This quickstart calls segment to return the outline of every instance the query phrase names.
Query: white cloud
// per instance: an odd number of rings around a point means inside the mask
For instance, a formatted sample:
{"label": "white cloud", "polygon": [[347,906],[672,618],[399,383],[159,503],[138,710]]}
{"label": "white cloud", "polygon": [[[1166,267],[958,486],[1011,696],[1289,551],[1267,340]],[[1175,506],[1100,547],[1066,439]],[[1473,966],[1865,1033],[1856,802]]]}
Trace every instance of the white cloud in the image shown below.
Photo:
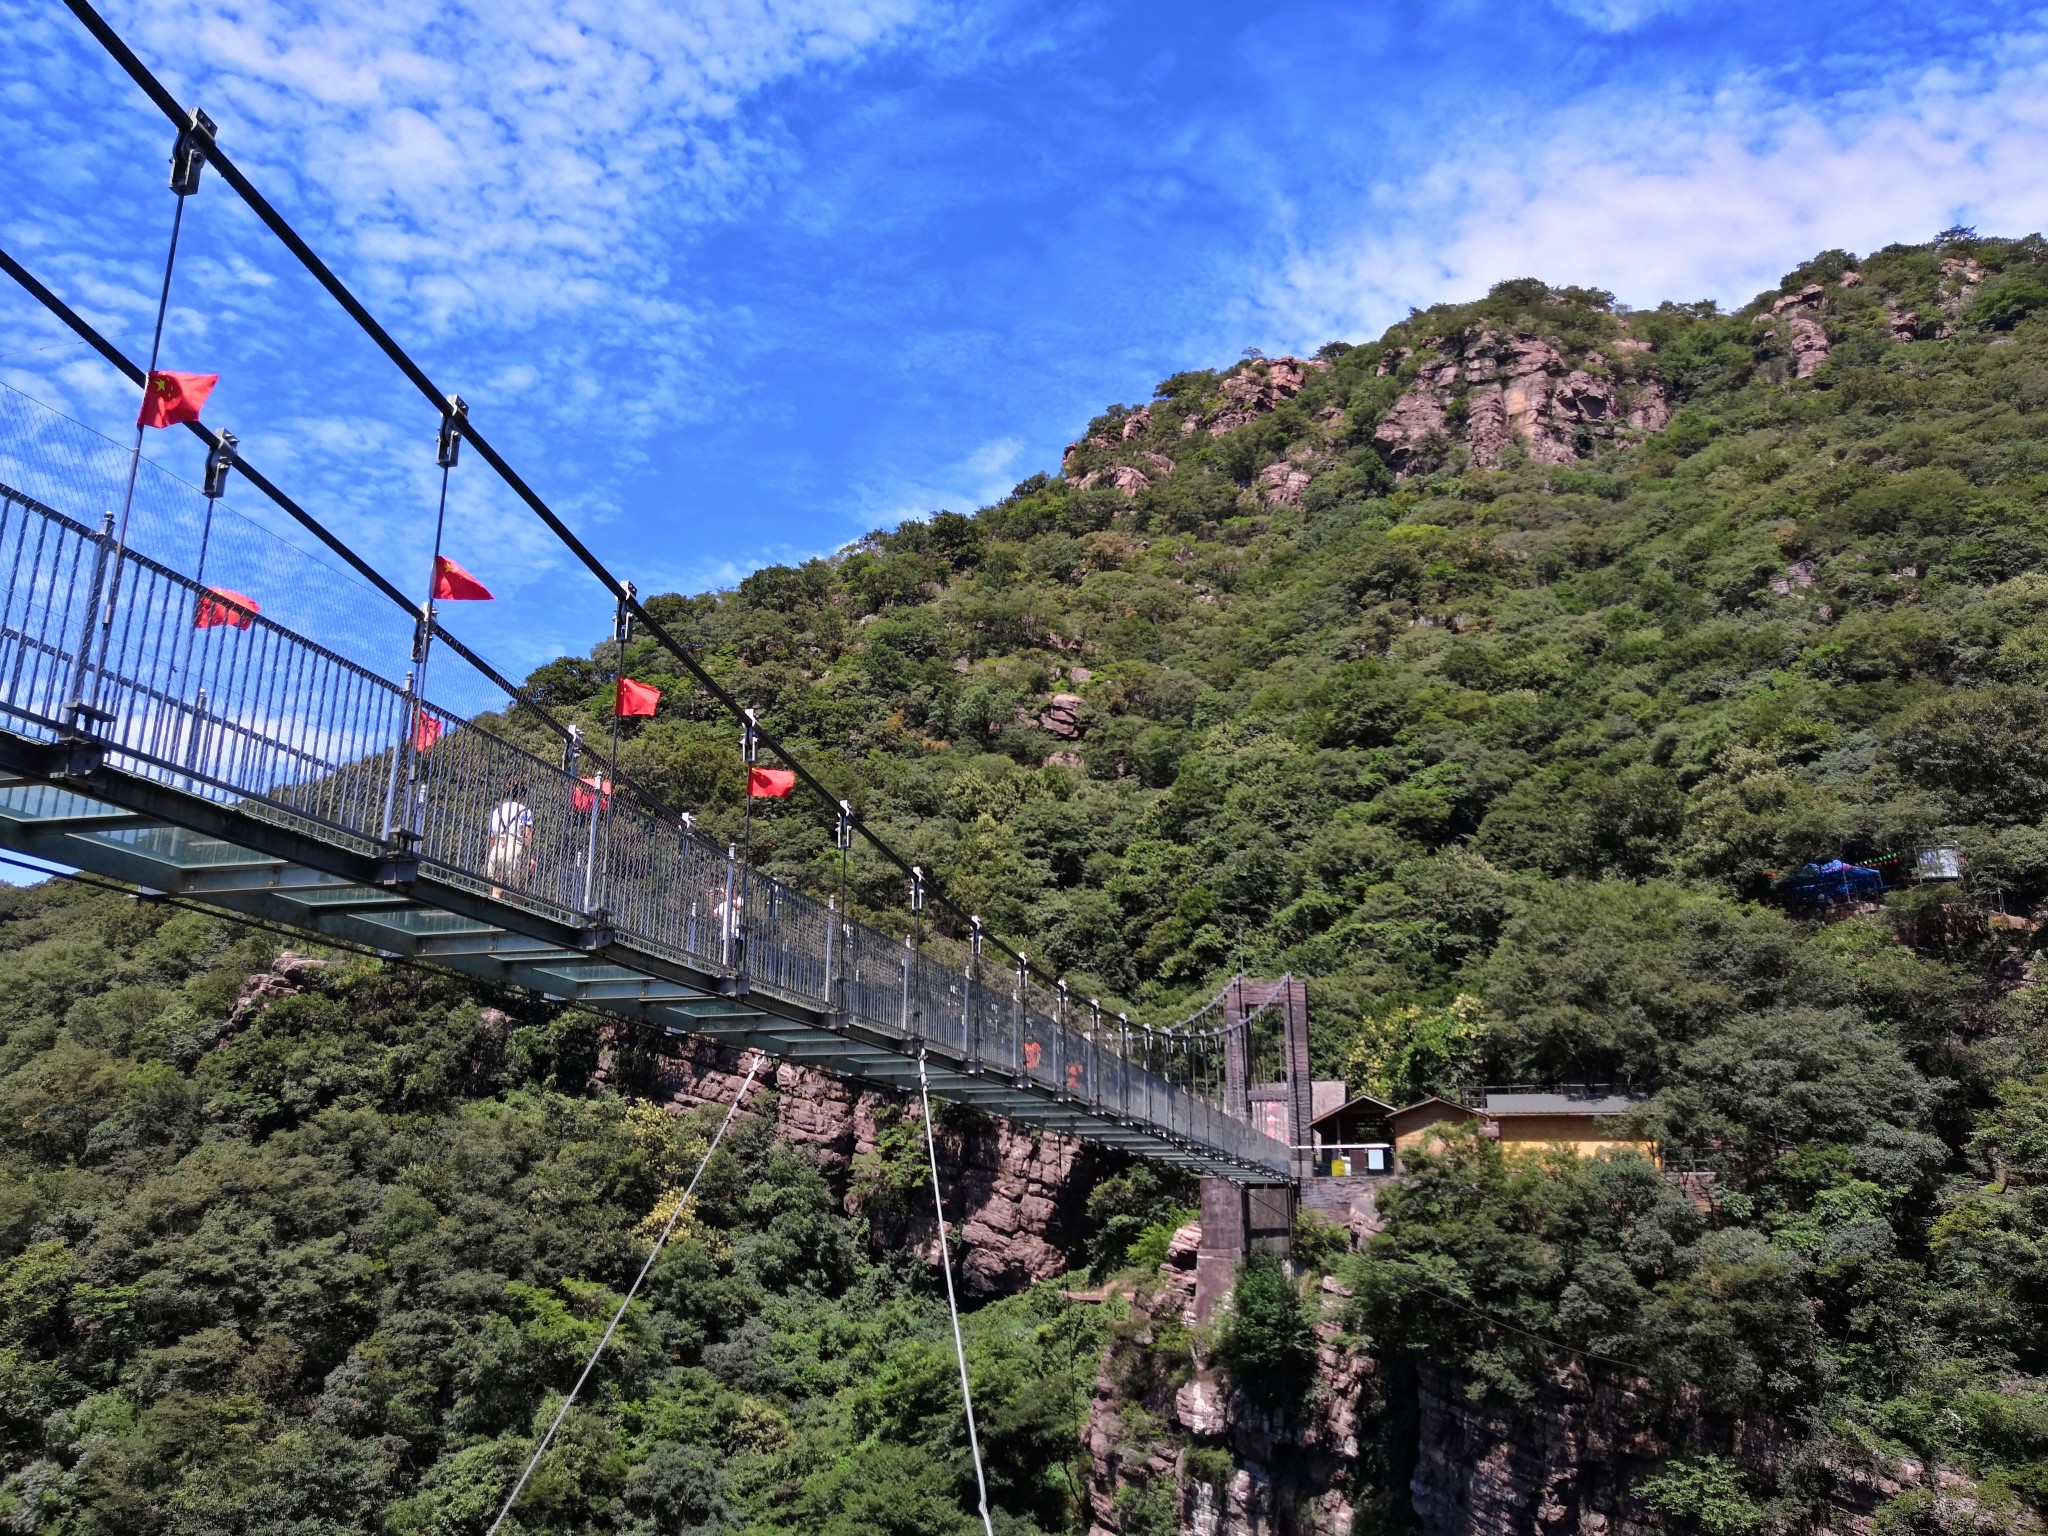
{"label": "white cloud", "polygon": [[[717,343],[688,286],[688,248],[696,230],[754,206],[791,167],[794,151],[761,94],[780,83],[904,43],[929,0],[728,0],[682,7],[663,0],[506,0],[481,10],[450,0],[360,0],[345,6],[308,6],[296,0],[122,0],[109,18],[182,101],[202,104],[220,124],[222,145],[417,355],[457,359],[434,369],[488,414],[493,394],[527,395],[535,370],[586,387],[545,390],[520,403],[560,425],[586,418],[594,390],[605,390],[606,429],[629,444],[673,425],[695,362]],[[287,296],[258,268],[238,261],[204,274],[217,320],[247,332],[308,297],[296,276]],[[132,311],[133,291],[105,300]]]}
{"label": "white cloud", "polygon": [[1472,124],[1460,153],[1369,191],[1349,228],[1328,237],[1296,235],[1253,301],[1259,327],[1286,345],[1312,345],[1334,336],[1371,337],[1415,305],[1473,297],[1503,278],[1522,276],[1607,288],[1631,304],[1706,298],[1742,303],[1820,248],[1865,252],[1888,243],[1922,241],[1954,222],[2015,236],[2040,228],[2048,207],[2048,39],[2030,36],[1995,39],[1971,66],[1898,76],[1820,109],[1786,101],[1750,81],[1734,81],[1716,93],[1654,100],[1613,90],[1550,116]]}
{"label": "white cloud", "polygon": [[1021,438],[1006,436],[984,443],[966,456],[961,466],[969,475],[981,477],[985,483],[992,477],[999,479],[1009,471],[1025,447]]}
{"label": "white cloud", "polygon": [[113,18],[184,99],[203,101],[222,125],[224,148],[254,166],[280,201],[292,183],[326,201],[336,236],[373,264],[383,285],[405,290],[436,318],[521,323],[551,312],[589,308],[617,290],[620,262],[657,277],[665,264],[661,236],[679,220],[712,217],[755,194],[762,171],[782,153],[771,125],[748,121],[741,105],[775,81],[888,42],[912,22],[917,0],[739,0],[688,8],[651,0],[503,0],[479,13],[459,4],[377,0],[315,10],[283,0],[255,0],[229,9],[195,0],[123,5]]}
{"label": "white cloud", "polygon": [[1580,21],[1595,30],[1613,34],[1626,33],[1658,17],[1689,9],[1694,0],[1552,0],[1555,9]]}

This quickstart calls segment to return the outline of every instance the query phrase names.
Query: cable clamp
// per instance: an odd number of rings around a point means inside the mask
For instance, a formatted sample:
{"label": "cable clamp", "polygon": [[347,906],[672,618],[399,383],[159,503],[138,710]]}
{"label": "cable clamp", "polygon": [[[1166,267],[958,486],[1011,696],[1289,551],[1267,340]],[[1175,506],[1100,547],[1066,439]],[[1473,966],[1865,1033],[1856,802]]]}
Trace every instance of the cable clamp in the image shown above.
{"label": "cable clamp", "polygon": [[215,146],[217,128],[212,119],[200,109],[194,108],[176,141],[171,162],[170,189],[181,198],[193,195],[199,189],[200,175],[209,154]]}
{"label": "cable clamp", "polygon": [[215,435],[215,439],[209,450],[205,465],[202,488],[203,495],[209,500],[219,500],[225,493],[229,473],[236,460],[237,436],[221,429]]}
{"label": "cable clamp", "polygon": [[449,396],[443,409],[437,441],[436,464],[445,470],[455,468],[459,461],[460,444],[467,418],[467,406],[460,396]]}

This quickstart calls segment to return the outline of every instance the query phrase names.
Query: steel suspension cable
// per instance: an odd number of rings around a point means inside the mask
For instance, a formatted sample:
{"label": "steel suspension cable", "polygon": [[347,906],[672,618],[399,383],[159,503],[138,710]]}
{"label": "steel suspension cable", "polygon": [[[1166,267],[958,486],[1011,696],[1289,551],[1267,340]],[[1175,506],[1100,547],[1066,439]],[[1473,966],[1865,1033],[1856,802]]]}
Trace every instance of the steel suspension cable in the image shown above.
{"label": "steel suspension cable", "polygon": [[925,1050],[918,1052],[919,1082],[923,1121],[928,1150],[941,1259],[970,1449],[978,1490],[978,1512],[986,1536],[994,1536],[971,1393],[958,1307],[952,1277],[927,1078]]}
{"label": "steel suspension cable", "polygon": [[644,1264],[611,1319],[578,1378],[526,1464],[486,1536],[496,1536],[552,1442],[666,1244],[716,1150],[738,1112],[766,1055],[756,1050],[753,1063],[683,1193],[672,1210]]}
{"label": "steel suspension cable", "polygon": [[[421,608],[378,570],[251,464],[237,447],[232,458],[233,466],[254,488],[282,510],[417,624]],[[9,253],[0,248],[0,269],[120,373],[139,386],[146,373]],[[441,624],[437,615],[431,620],[431,632],[482,676],[566,743],[573,734],[534,698]],[[679,818],[656,794],[626,775],[619,781],[630,786],[655,811],[671,821]],[[188,429],[211,449],[217,446],[217,433],[200,421],[184,423]]]}
{"label": "steel suspension cable", "polygon": [[[229,158],[214,139],[207,147],[207,160],[259,218],[441,415],[450,399]],[[656,620],[468,419],[460,430],[518,498],[527,505],[615,599],[623,600],[645,628],[736,721],[743,719],[746,708],[697,661],[692,651]],[[64,0],[69,9],[175,125],[188,120],[176,98],[86,0]],[[772,733],[757,729],[758,740],[786,763],[802,783],[836,810],[840,799]],[[915,868],[855,815],[853,828],[875,851],[911,878]],[[939,886],[930,893],[963,923],[972,916]],[[1016,963],[1024,963],[1024,955],[996,939],[996,948]]]}

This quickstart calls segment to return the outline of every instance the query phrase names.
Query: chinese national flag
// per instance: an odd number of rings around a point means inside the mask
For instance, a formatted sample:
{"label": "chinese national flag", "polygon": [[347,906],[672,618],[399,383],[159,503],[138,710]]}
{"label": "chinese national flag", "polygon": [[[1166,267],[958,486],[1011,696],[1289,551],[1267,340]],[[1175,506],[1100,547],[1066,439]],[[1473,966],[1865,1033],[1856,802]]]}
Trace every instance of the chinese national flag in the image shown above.
{"label": "chinese national flag", "polygon": [[661,696],[660,691],[653,687],[621,676],[618,682],[615,712],[621,718],[655,716]]}
{"label": "chinese national flag", "polygon": [[416,751],[425,752],[436,743],[445,730],[445,722],[421,710],[416,712],[413,742]]}
{"label": "chinese national flag", "polygon": [[790,770],[750,767],[748,778],[748,793],[749,797],[774,798],[786,798],[792,793],[796,783],[796,774]]}
{"label": "chinese national flag", "polygon": [[148,375],[137,423],[139,427],[161,428],[198,421],[205,402],[219,380],[217,374],[192,374],[157,371]]}
{"label": "chinese national flag", "polygon": [[246,631],[253,626],[253,615],[261,611],[259,605],[246,595],[228,589],[208,588],[198,601],[193,628],[230,627]]}
{"label": "chinese national flag", "polygon": [[493,594],[458,564],[445,556],[437,556],[434,564],[433,595],[436,600],[492,600]]}
{"label": "chinese national flag", "polygon": [[608,811],[612,784],[606,776],[583,777],[572,790],[572,806],[574,811],[580,813],[589,811],[596,802],[602,810]]}

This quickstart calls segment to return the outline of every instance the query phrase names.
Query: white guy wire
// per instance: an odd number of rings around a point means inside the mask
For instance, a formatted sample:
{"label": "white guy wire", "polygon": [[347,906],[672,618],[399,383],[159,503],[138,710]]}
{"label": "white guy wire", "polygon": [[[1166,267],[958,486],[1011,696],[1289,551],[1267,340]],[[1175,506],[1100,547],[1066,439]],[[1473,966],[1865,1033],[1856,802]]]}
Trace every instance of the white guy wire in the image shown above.
{"label": "white guy wire", "polygon": [[496,1536],[552,1441],[664,1247],[719,1144],[741,1105],[766,1055],[758,1050],[743,1082],[681,1198],[677,1202],[647,1258],[557,1414],[534,1451],[486,1536]]}
{"label": "white guy wire", "polygon": [[958,1309],[953,1285],[932,1123],[924,1050],[920,1049],[918,1057],[920,1091],[937,1220],[938,1236],[969,1440],[979,1496],[979,1514],[986,1536],[994,1536],[973,1408]]}

